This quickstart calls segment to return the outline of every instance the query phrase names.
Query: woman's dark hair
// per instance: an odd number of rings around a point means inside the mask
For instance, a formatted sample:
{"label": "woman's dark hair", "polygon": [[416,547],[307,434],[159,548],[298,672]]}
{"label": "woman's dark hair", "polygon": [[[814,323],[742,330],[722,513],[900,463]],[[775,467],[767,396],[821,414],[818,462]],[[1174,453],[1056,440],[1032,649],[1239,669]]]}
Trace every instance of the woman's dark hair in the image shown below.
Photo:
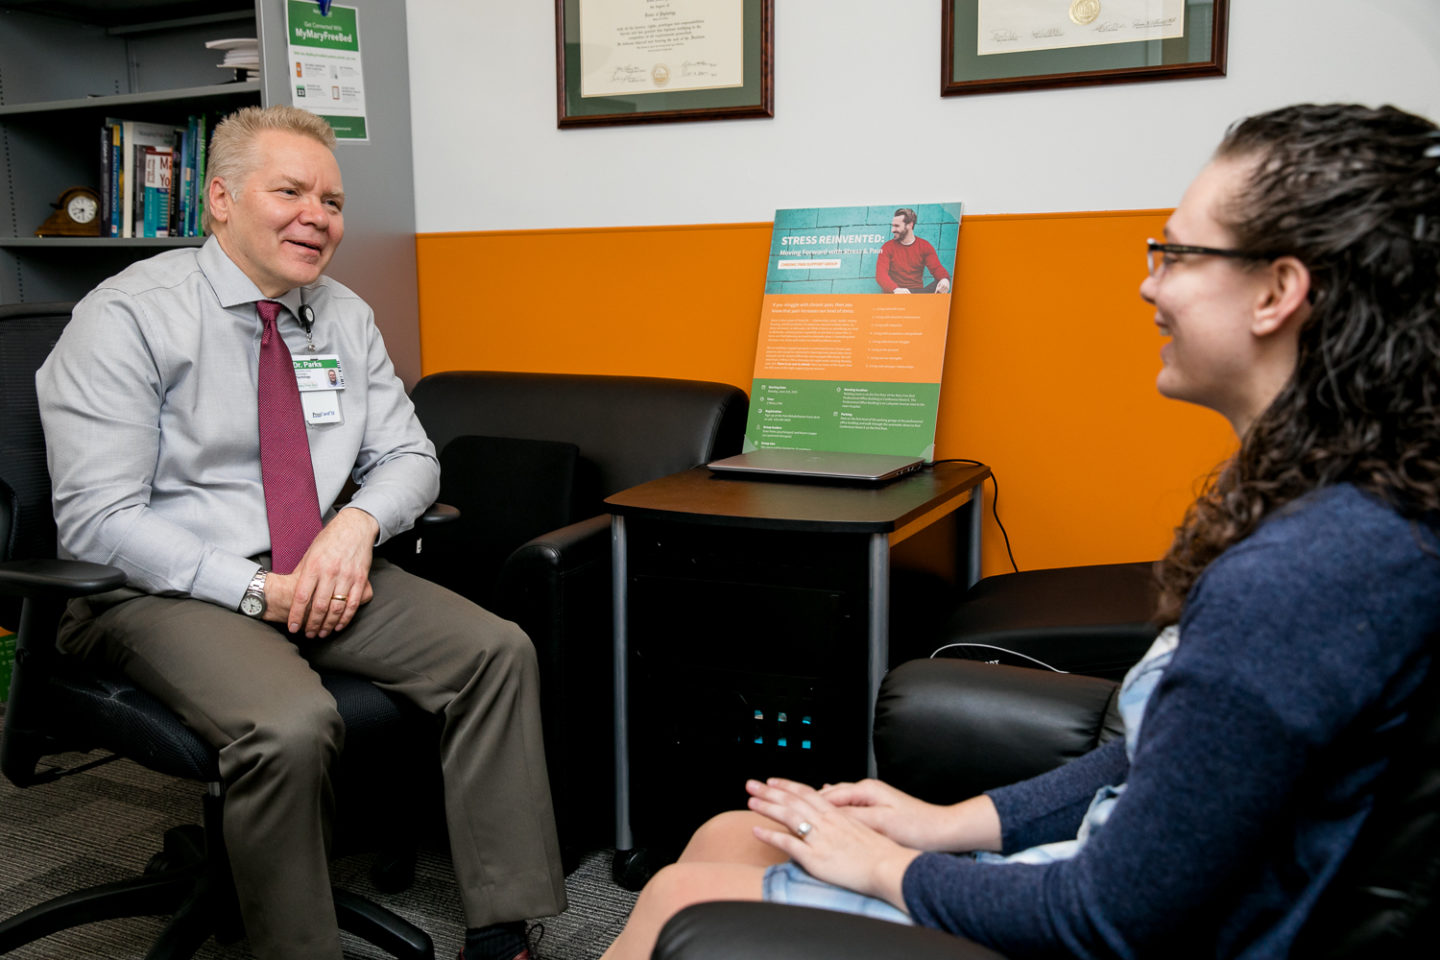
{"label": "woman's dark hair", "polygon": [[1311,314],[1299,333],[1297,368],[1275,399],[1248,429],[1234,458],[1225,464],[1187,514],[1157,572],[1160,583],[1159,623],[1175,622],[1189,590],[1207,565],[1227,548],[1249,535],[1267,514],[1317,488],[1346,482],[1381,498],[1407,517],[1440,517],[1440,132],[1432,122],[1388,106],[1375,109],[1353,105],[1298,105],[1248,118],[1230,127],[1214,158],[1251,164],[1249,178],[1220,216],[1240,250],[1282,251],[1299,259],[1309,269]]}

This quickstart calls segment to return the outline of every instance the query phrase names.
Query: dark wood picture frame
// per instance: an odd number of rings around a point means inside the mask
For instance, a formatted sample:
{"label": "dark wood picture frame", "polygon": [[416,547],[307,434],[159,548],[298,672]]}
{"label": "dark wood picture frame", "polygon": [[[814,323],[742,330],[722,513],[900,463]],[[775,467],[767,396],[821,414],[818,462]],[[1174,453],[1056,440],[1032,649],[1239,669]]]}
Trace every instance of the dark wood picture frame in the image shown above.
{"label": "dark wood picture frame", "polygon": [[580,98],[580,82],[578,0],[556,0],[557,127],[563,128],[628,124],[773,117],[774,75],[774,0],[744,0],[744,86],[724,89],[645,92],[627,96]]}
{"label": "dark wood picture frame", "polygon": [[[975,54],[979,0],[942,0],[941,96],[949,96],[1226,75],[1228,0],[1185,0],[1186,36],[1175,40],[1156,40],[989,55],[982,58]],[[1161,59],[1159,63],[1135,64],[1138,54],[1147,59]],[[1209,44],[1196,41],[1202,28],[1208,36]]]}

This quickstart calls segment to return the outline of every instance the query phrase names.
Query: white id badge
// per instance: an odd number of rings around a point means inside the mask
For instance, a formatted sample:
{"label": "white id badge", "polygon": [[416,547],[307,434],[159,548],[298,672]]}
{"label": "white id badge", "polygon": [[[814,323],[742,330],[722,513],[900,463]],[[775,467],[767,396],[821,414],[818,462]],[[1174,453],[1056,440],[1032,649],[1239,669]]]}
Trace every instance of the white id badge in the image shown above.
{"label": "white id badge", "polygon": [[335,424],[344,423],[339,400],[345,384],[343,370],[338,355],[303,355],[291,357],[307,424]]}

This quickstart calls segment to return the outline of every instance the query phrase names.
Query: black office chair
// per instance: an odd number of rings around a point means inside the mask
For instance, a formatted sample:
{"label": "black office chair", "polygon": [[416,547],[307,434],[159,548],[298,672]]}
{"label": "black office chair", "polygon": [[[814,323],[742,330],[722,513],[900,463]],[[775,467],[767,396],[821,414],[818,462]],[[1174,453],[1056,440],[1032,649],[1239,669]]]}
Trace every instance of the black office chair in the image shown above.
{"label": "black office chair", "polygon": [[[173,712],[120,675],[101,672],[57,654],[54,638],[65,600],[114,588],[125,581],[117,568],[55,559],[56,536],[34,376],[70,316],[70,303],[0,307],[0,520],[0,623],[18,627],[15,664],[0,746],[0,771],[18,787],[33,787],[123,756],[163,774],[207,784],[202,803],[203,825],[171,829],[143,876],[63,895],[0,922],[0,954],[69,927],[101,920],[150,915],[171,915],[148,958],[190,958],[211,934],[225,940],[240,936],[241,926],[220,826],[223,793],[216,752],[181,723]],[[414,738],[437,736],[433,719],[355,675],[321,672],[346,724],[346,748],[335,772],[340,839],[350,819],[390,821],[403,797],[428,770]],[[432,941],[422,930],[369,900],[339,889],[333,892],[340,927],[405,960],[430,960],[434,955]],[[107,750],[110,755],[67,771],[41,766],[42,758],[62,753]],[[346,812],[346,796],[383,805]]]}

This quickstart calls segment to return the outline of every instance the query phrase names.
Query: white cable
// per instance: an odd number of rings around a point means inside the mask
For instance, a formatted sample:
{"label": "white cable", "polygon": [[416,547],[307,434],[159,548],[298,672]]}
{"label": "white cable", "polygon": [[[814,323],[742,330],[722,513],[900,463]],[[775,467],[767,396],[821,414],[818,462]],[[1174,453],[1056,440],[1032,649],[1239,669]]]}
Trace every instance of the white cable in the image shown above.
{"label": "white cable", "polygon": [[930,659],[934,659],[936,655],[945,650],[958,647],[979,648],[994,650],[1022,658],[1054,672],[1067,675],[1069,671],[1062,670],[1031,656],[1005,648],[988,644],[964,642],[958,642],[945,645],[937,649],[930,655]]}

